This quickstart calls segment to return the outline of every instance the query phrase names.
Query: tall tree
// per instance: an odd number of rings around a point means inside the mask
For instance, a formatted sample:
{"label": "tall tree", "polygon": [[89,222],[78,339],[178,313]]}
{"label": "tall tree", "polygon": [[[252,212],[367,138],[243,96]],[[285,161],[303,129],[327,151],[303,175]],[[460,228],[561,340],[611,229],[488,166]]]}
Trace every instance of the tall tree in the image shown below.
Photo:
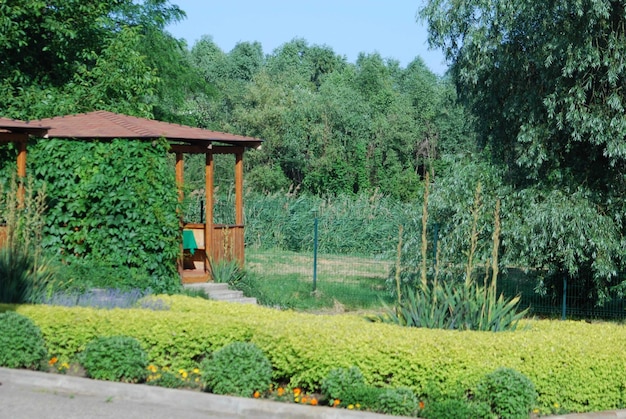
{"label": "tall tree", "polygon": [[[626,190],[626,61],[626,15],[623,1],[601,0],[568,0],[556,2],[538,2],[530,0],[429,0],[420,15],[428,21],[430,44],[442,49],[452,65],[451,71],[462,99],[469,105],[476,119],[480,142],[495,157],[494,161],[508,167],[507,179],[517,188],[518,208],[512,216],[518,219],[518,231],[530,236],[511,241],[509,250],[516,250],[544,268],[566,273],[586,283],[594,282],[598,296],[611,284],[623,262],[624,212],[623,194]],[[570,195],[577,198],[577,205],[572,205]]]}

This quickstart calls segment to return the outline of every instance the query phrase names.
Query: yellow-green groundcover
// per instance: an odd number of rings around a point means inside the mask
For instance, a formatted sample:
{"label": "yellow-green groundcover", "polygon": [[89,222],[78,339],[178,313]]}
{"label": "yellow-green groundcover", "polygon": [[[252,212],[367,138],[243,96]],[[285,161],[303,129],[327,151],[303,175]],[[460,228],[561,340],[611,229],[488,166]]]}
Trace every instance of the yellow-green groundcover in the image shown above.
{"label": "yellow-green groundcover", "polygon": [[0,306],[0,311],[14,310],[30,318],[41,328],[51,356],[70,361],[96,336],[125,335],[134,337],[144,344],[152,364],[161,367],[193,369],[205,355],[233,341],[250,341],[261,347],[273,365],[275,380],[311,390],[318,389],[323,378],[332,368],[358,366],[371,384],[383,386],[409,386],[421,397],[429,395],[434,389],[444,394],[457,394],[459,389],[472,390],[483,375],[503,366],[516,369],[530,378],[538,390],[540,412],[554,411],[554,407],[571,412],[599,411],[624,407],[626,403],[626,326],[610,323],[589,323],[582,321],[526,320],[516,332],[463,332],[409,328],[370,322],[357,315],[319,315],[280,311],[262,307],[219,302],[181,296],[157,296],[168,306],[169,310],[71,308],[40,305]]}

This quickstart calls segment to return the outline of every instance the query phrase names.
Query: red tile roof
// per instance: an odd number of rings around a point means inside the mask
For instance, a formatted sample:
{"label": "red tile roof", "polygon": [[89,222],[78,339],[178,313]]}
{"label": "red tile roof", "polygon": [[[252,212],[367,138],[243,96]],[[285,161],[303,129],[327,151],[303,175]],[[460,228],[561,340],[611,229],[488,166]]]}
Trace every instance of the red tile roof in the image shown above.
{"label": "red tile roof", "polygon": [[0,117],[0,133],[25,133],[39,136],[43,136],[48,128],[36,122],[27,122],[19,120],[4,118]]}
{"label": "red tile roof", "polygon": [[69,115],[39,120],[38,122],[51,127],[45,138],[107,139],[119,138],[136,139],[151,139],[164,138],[190,144],[219,142],[250,147],[257,147],[262,143],[261,139],[214,131],[193,127],[175,124],[118,114],[106,111],[96,111],[88,113]]}

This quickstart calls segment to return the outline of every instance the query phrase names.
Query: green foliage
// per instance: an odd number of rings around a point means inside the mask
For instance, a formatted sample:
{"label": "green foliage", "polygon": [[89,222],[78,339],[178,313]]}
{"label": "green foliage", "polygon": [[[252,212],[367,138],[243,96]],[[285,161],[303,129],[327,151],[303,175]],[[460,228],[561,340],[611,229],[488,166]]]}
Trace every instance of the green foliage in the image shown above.
{"label": "green foliage", "polygon": [[31,180],[27,182],[22,179],[18,184],[14,174],[7,190],[0,182],[0,302],[10,303],[33,302],[41,301],[45,294],[50,292],[57,281],[49,260],[43,256],[41,247],[42,235],[41,231],[45,221],[44,217],[45,205],[45,191],[41,189],[36,191]]}
{"label": "green foliage", "polygon": [[[82,292],[93,288],[104,289],[116,289],[127,291],[137,289],[145,291],[152,290],[152,287],[156,285],[154,278],[149,275],[145,270],[138,267],[118,266],[113,265],[108,261],[81,259],[77,259],[56,267],[57,277],[59,285],[55,290],[74,292]],[[160,291],[178,291],[173,285],[168,289]]]}
{"label": "green foliage", "polygon": [[[272,364],[274,381],[309,390],[319,389],[331,369],[358,366],[368,385],[376,387],[409,387],[426,403],[434,396],[438,399],[456,398],[474,390],[485,375],[500,367],[513,368],[528,377],[535,385],[538,396],[537,407],[543,414],[550,413],[556,403],[565,412],[585,412],[617,409],[624,405],[623,384],[626,380],[626,358],[621,344],[626,338],[626,330],[620,324],[579,321],[523,320],[515,332],[492,333],[400,327],[367,321],[356,315],[331,315],[307,314],[179,296],[158,296],[170,309],[157,311],[139,309],[111,310],[22,305],[12,308],[33,320],[41,330],[50,351],[61,359],[72,359],[92,340],[100,336],[125,335],[135,337],[148,349],[150,362],[160,368],[193,370],[202,357],[232,342],[252,342],[262,349]],[[10,309],[0,305],[0,311]]]}
{"label": "green foliage", "polygon": [[137,339],[126,336],[108,336],[97,338],[88,343],[79,358],[81,364],[85,369],[88,376],[95,379],[135,383],[145,381],[147,374],[147,354]]}
{"label": "green foliage", "polygon": [[349,368],[338,368],[331,370],[321,383],[321,389],[322,393],[327,399],[340,400],[345,406],[362,402],[358,396],[360,388],[366,385],[364,376],[358,367],[353,366]]}
{"label": "green foliage", "polygon": [[170,371],[162,371],[154,378],[148,377],[147,384],[160,387],[177,389],[178,388],[183,388],[187,386],[187,384],[180,375],[174,372]]}
{"label": "green foliage", "polygon": [[234,286],[240,282],[245,281],[246,273],[239,262],[236,260],[221,259],[217,261],[211,259],[209,262],[211,275],[214,282],[221,283],[227,283]]}
{"label": "green foliage", "polygon": [[[131,272],[145,272],[150,280],[133,286],[149,287],[156,292],[172,292],[180,286],[175,262],[179,252],[179,222],[176,211],[178,206],[177,193],[172,163],[166,158],[167,145],[164,140],[146,144],[138,141],[86,142],[50,140],[31,147],[35,174],[48,185],[48,209],[43,242],[44,246],[58,254],[68,263],[95,261],[97,266],[121,267],[137,279],[141,276]],[[65,161],[75,161],[80,163],[69,169]]]}
{"label": "green foliage", "polygon": [[399,416],[414,416],[417,411],[419,406],[418,401],[414,393],[410,388],[401,387],[400,388],[386,389],[378,396],[378,406],[377,410],[382,413]]}
{"label": "green foliage", "polygon": [[[518,193],[511,205],[511,216],[521,218],[511,226],[509,241],[503,243],[516,255],[521,254],[541,269],[543,264],[588,286],[590,295],[600,304],[605,301],[616,271],[624,267],[624,253],[618,250],[624,241],[624,166],[626,162],[624,111],[625,92],[618,87],[626,72],[623,60],[626,28],[620,24],[626,16],[623,4],[598,0],[560,4],[525,1],[501,1],[496,3],[471,0],[452,2],[431,0],[421,9],[421,17],[428,21],[430,45],[442,49],[452,64],[452,74],[461,98],[472,112],[483,148],[492,155],[492,160],[506,169],[503,180]],[[523,249],[514,249],[519,243]]]}
{"label": "green foliage", "polygon": [[491,406],[491,410],[501,418],[521,419],[528,418],[530,412],[535,405],[537,395],[534,384],[525,375],[511,368],[500,368],[488,374],[478,383],[476,390],[476,396],[477,400],[483,401]]}
{"label": "green foliage", "polygon": [[45,364],[48,353],[44,339],[40,330],[30,318],[15,312],[9,311],[0,314],[0,366],[4,367],[13,368],[41,369]]}
{"label": "green foliage", "polygon": [[358,367],[354,366],[348,368],[336,368],[331,370],[321,383],[321,394],[333,404],[337,399],[343,407],[359,405],[361,409],[374,411],[387,414],[407,416],[413,415],[417,411],[418,403],[416,396],[411,389],[403,387],[395,388],[381,388],[366,384],[365,378]]}
{"label": "green foliage", "polygon": [[597,204],[593,194],[583,188],[573,191],[554,190],[544,192],[528,188],[515,195],[520,203],[510,217],[511,228],[508,234],[509,251],[512,255],[511,259],[516,260],[522,266],[533,266],[550,276],[557,276],[560,281],[564,275],[581,286],[583,296],[594,304],[603,304],[618,294],[611,289],[620,283],[616,281],[621,266],[619,262],[623,257],[623,239],[620,230],[620,223]]}
{"label": "green foliage", "polygon": [[210,357],[205,359],[201,364],[202,375],[206,390],[218,394],[233,395],[245,397],[251,397],[255,391],[263,391],[269,388],[272,376],[272,365],[263,352],[256,344],[247,342],[234,342],[214,352]]}
{"label": "green foliage", "polygon": [[489,411],[489,406],[483,403],[471,403],[465,400],[459,399],[443,399],[439,400],[434,400],[426,404],[424,409],[420,411],[420,416],[426,419],[465,419],[469,418],[484,419],[493,419],[493,414]]}
{"label": "green foliage", "polygon": [[495,289],[474,283],[467,284],[462,282],[429,283],[426,288],[419,287],[415,289],[406,287],[402,293],[403,298],[400,304],[392,308],[387,307],[384,313],[377,318],[381,321],[411,327],[420,327],[465,330],[500,331],[515,330],[520,320],[524,318],[528,310],[518,311],[519,297],[508,299],[501,294],[497,297]]}

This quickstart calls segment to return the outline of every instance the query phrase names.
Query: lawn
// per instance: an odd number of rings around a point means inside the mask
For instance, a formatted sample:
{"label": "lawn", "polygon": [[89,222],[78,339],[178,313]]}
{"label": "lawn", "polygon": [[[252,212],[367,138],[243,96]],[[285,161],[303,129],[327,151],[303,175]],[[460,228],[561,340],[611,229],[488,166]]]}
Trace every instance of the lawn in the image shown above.
{"label": "lawn", "polygon": [[390,297],[385,282],[389,272],[390,262],[371,258],[340,255],[318,255],[315,291],[313,281],[313,255],[279,250],[263,251],[249,249],[246,254],[246,267],[260,302],[266,305],[308,311],[338,312],[380,308],[384,302],[390,302]]}

